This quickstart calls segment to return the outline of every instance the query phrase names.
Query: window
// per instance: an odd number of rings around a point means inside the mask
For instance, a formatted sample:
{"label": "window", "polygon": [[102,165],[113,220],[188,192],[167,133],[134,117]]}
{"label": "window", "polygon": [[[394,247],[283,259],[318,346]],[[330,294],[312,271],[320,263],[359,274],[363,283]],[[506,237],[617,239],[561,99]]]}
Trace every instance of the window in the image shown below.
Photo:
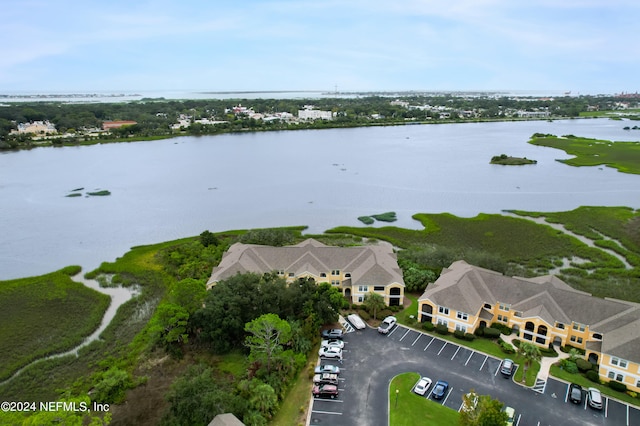
{"label": "window", "polygon": [[508,322],[508,318],[507,316],[499,315],[498,316],[498,321],[503,322]]}
{"label": "window", "polygon": [[565,327],[566,326],[562,323],[558,322],[556,324],[556,328],[560,329],[564,329]]}
{"label": "window", "polygon": [[457,318],[463,320],[468,320],[468,314],[463,312],[457,312]]}
{"label": "window", "polygon": [[323,278],[327,276],[326,273],[322,272],[321,274],[320,272],[320,277]]}
{"label": "window", "polygon": [[284,275],[284,270],[278,270],[277,273],[279,275]]}
{"label": "window", "polygon": [[584,324],[576,323],[574,321],[573,325],[573,329],[576,330],[578,330],[582,332],[585,331],[586,327]]}
{"label": "window", "polygon": [[351,277],[351,273],[346,273],[344,274],[345,278],[349,278]]}
{"label": "window", "polygon": [[635,386],[640,388],[640,380],[638,380],[636,384],[637,385]]}
{"label": "window", "polygon": [[362,303],[364,299],[364,296],[359,295],[357,299],[359,303]]}
{"label": "window", "polygon": [[522,312],[516,311],[514,312],[514,316],[518,317],[522,317]]}
{"label": "window", "polygon": [[613,365],[618,366],[622,368],[627,368],[627,361],[625,360],[613,357],[612,356],[611,363]]}
{"label": "window", "polygon": [[625,377],[621,374],[617,374],[616,379],[617,381],[622,382],[623,382],[624,378]]}
{"label": "window", "polygon": [[290,277],[294,277],[294,273],[293,272],[289,272],[288,275]]}
{"label": "window", "polygon": [[510,309],[510,304],[502,303],[499,304],[499,309],[505,311],[509,311]]}
{"label": "window", "polygon": [[448,322],[446,320],[438,319],[438,322],[437,320],[438,325],[441,325],[448,326]]}
{"label": "window", "polygon": [[441,306],[440,305],[438,309],[439,313],[446,315],[449,315],[449,308]]}
{"label": "window", "polygon": [[575,342],[576,341],[576,337],[575,336],[571,336],[570,339],[571,342]]}
{"label": "window", "polygon": [[583,338],[582,337],[578,337],[577,339],[577,343],[580,344],[584,343],[583,342]]}
{"label": "window", "polygon": [[492,309],[492,305],[488,304],[490,303],[485,303],[484,306],[485,309],[490,309],[488,310]]}
{"label": "window", "polygon": [[457,324],[456,327],[456,331],[460,331],[464,333],[466,333],[467,328],[464,326]]}
{"label": "window", "polygon": [[615,372],[611,371],[609,371],[608,376],[609,379],[614,380],[615,378]]}
{"label": "window", "polygon": [[338,280],[331,280],[331,285],[336,286],[340,285],[340,281]]}
{"label": "window", "polygon": [[621,374],[613,372],[615,371],[610,371],[608,374],[608,378],[612,380],[617,380],[615,381],[623,382],[624,378],[625,377]]}
{"label": "window", "polygon": [[383,291],[385,290],[385,286],[374,286],[374,291]]}
{"label": "window", "polygon": [[331,275],[337,276],[335,275],[340,275],[340,271],[338,270],[333,270],[331,271]]}
{"label": "window", "polygon": [[368,292],[368,286],[359,286],[358,289],[359,292]]}

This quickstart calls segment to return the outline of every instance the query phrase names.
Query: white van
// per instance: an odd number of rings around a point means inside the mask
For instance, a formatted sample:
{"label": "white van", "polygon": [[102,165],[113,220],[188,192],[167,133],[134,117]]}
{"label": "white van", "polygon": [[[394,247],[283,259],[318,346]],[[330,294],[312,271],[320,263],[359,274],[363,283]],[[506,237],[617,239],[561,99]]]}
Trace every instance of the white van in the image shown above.
{"label": "white van", "polygon": [[359,330],[365,329],[366,325],[362,319],[356,314],[350,314],[347,318],[347,319],[353,326],[355,328]]}

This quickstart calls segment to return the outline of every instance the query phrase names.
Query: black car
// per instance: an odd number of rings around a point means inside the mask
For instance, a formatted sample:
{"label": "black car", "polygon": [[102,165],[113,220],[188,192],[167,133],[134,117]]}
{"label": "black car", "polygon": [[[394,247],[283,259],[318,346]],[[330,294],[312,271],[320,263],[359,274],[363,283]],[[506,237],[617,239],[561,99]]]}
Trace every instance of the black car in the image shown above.
{"label": "black car", "polygon": [[572,403],[579,404],[582,402],[583,390],[581,386],[577,384],[573,383],[571,383],[569,389],[569,398]]}
{"label": "black car", "polygon": [[510,359],[506,358],[508,359],[504,359],[502,363],[500,368],[500,372],[504,378],[510,378],[512,374],[514,365],[514,362]]}
{"label": "black car", "polygon": [[327,330],[323,330],[321,334],[322,338],[325,339],[342,339],[343,337],[343,331],[340,329],[329,329]]}

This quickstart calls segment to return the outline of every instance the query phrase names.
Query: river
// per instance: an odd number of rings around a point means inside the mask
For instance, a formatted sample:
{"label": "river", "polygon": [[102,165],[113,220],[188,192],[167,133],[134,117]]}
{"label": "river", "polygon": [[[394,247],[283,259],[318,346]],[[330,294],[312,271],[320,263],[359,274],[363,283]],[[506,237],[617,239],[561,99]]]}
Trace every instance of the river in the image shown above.
{"label": "river", "polygon": [[[357,216],[393,211],[399,215],[395,225],[410,228],[420,227],[410,216],[418,212],[447,212],[467,217],[482,213],[497,213],[505,209],[561,211],[587,205],[640,207],[640,177],[605,167],[570,167],[554,160],[569,157],[562,151],[525,143],[533,133],[569,134],[613,140],[640,140],[640,133],[622,130],[626,122],[605,119],[449,124],[252,133],[180,138],[149,142],[119,143],[78,147],[38,148],[28,151],[0,152],[0,194],[2,218],[0,225],[0,280],[42,274],[76,263],[88,271],[125,253],[130,247],[200,234],[204,229],[209,231],[291,225],[309,225],[309,232],[320,232],[338,225],[361,225]],[[492,156],[503,154],[537,159],[538,164],[527,166],[501,166],[488,164]],[[110,190],[110,197],[86,196],[86,192],[98,189]],[[65,196],[80,187],[83,196],[71,198]]]}

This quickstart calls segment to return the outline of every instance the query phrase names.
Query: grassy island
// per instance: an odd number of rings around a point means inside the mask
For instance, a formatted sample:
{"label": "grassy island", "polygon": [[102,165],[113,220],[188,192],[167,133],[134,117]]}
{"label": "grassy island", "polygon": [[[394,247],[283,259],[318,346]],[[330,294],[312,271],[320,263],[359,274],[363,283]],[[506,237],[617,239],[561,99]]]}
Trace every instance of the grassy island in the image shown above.
{"label": "grassy island", "polygon": [[579,137],[571,135],[567,135],[560,137],[554,135],[544,134],[534,134],[529,142],[534,145],[550,147],[564,150],[567,154],[574,155],[574,158],[563,160],[557,160],[563,163],[574,166],[593,166],[604,165],[615,168],[619,171],[625,173],[640,174],[640,142],[617,142]]}
{"label": "grassy island", "polygon": [[375,220],[385,222],[393,222],[397,220],[396,212],[386,212],[384,213],[371,215],[369,216],[362,216],[358,217],[358,220],[367,225],[373,224]]}
{"label": "grassy island", "polygon": [[492,157],[490,164],[509,165],[518,165],[537,164],[536,160],[527,159],[526,157],[516,157],[508,156],[505,154],[500,154],[502,155]]}

